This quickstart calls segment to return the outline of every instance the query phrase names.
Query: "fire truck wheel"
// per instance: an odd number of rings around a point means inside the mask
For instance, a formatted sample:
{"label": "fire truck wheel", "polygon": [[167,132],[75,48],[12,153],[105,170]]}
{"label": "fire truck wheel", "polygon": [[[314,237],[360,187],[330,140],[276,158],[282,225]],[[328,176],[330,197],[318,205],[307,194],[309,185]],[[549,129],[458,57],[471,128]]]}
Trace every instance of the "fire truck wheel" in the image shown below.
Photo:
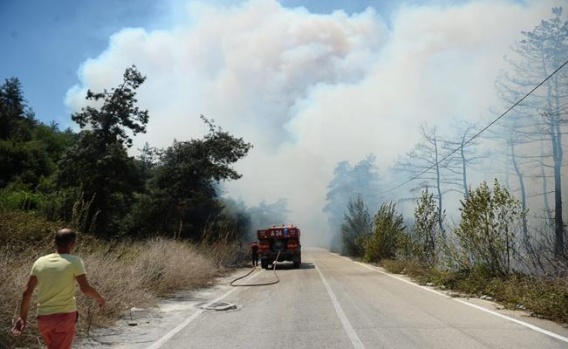
{"label": "fire truck wheel", "polygon": [[299,259],[293,261],[293,267],[296,269],[300,268],[301,264],[301,258],[297,258]]}

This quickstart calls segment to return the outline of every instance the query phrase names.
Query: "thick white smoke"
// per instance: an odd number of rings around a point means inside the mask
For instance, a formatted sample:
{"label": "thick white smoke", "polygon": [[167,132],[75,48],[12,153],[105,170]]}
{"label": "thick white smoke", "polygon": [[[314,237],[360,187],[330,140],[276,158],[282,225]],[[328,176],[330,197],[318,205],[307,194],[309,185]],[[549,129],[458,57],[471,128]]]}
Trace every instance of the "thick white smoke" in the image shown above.
{"label": "thick white smoke", "polygon": [[108,48],[97,57],[84,62],[79,71],[81,84],[70,89],[67,96],[67,104],[71,110],[78,110],[84,103],[85,89],[99,90],[116,86],[126,68],[134,63],[147,78],[139,93],[139,104],[151,112],[147,133],[136,138],[137,149],[147,142],[156,147],[167,147],[175,140],[186,140],[203,136],[206,130],[198,115],[203,114],[228,131],[255,145],[250,155],[236,166],[244,178],[227,185],[230,194],[253,206],[264,199],[270,202],[280,198],[288,197],[291,221],[303,228],[306,243],[319,243],[328,228],[322,212],[327,187],[336,163],[345,159],[354,164],[370,153],[376,154],[379,167],[382,171],[417,142],[420,124],[424,122],[443,127],[456,117],[476,121],[489,119],[488,107],[498,104],[494,87],[495,78],[504,66],[503,56],[510,53],[510,46],[520,38],[520,31],[532,29],[541,19],[549,17],[551,8],[560,5],[561,1],[534,1],[524,4],[507,1],[488,0],[440,6],[402,6],[394,12],[388,24],[372,8],[352,16],[340,11],[325,15],[313,14],[302,8],[286,9],[274,0],[252,0],[235,6],[209,5],[205,2],[189,2],[185,16],[177,13],[175,24],[166,29],[151,31],[140,28],[126,28],[111,36]]}

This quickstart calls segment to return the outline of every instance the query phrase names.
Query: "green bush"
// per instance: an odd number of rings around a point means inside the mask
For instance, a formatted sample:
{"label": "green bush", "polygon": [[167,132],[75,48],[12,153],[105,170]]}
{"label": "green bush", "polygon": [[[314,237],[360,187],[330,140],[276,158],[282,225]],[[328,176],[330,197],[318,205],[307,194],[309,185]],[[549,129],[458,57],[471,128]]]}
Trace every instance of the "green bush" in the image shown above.
{"label": "green bush", "polygon": [[395,259],[405,228],[402,215],[396,211],[396,206],[393,202],[386,204],[382,204],[375,216],[373,233],[367,241],[365,245],[365,250],[364,261],[377,262],[383,259]]}
{"label": "green bush", "polygon": [[9,189],[2,189],[0,192],[0,208],[7,210],[35,211],[41,210],[45,205],[45,198],[42,194],[20,189],[13,190]]}
{"label": "green bush", "polygon": [[29,246],[40,245],[52,238],[54,232],[61,228],[60,223],[48,221],[43,217],[32,212],[12,211],[0,209],[0,245],[13,251],[18,251],[24,248],[29,248]]}
{"label": "green bush", "polygon": [[523,219],[526,213],[522,211],[520,201],[515,198],[495,179],[492,191],[484,181],[476,190],[471,190],[468,198],[462,202],[461,213],[461,221],[456,232],[461,253],[459,261],[463,269],[483,268],[489,273],[496,276],[509,274],[512,270],[511,263],[516,252],[516,232],[520,230]]}
{"label": "green bush", "polygon": [[361,196],[359,196],[354,200],[350,200],[347,207],[347,211],[344,216],[343,222],[340,228],[343,248],[343,252],[348,256],[363,257],[364,253],[365,244],[372,232],[372,221],[370,216]]}
{"label": "green bush", "polygon": [[414,213],[414,217],[415,221],[413,229],[413,244],[412,253],[415,258],[423,264],[431,267],[436,265],[439,249],[440,232],[438,228],[440,217],[437,206],[433,198],[433,194],[426,189],[422,194],[417,203]]}

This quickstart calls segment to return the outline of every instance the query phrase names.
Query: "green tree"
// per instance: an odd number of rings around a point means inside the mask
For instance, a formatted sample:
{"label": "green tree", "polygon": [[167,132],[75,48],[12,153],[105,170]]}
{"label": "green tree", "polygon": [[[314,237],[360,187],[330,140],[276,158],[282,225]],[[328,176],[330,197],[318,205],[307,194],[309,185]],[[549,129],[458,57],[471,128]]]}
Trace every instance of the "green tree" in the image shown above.
{"label": "green tree", "polygon": [[2,165],[2,171],[0,171],[0,188],[4,188],[11,182],[21,177],[22,172],[26,171],[25,166],[30,157],[23,146],[24,142],[30,141],[29,127],[26,127],[25,108],[26,104],[19,79],[15,78],[5,79],[5,84],[0,85],[0,162]]}
{"label": "green tree", "polygon": [[202,239],[210,242],[221,241],[226,242],[247,239],[251,236],[247,236],[251,231],[251,220],[244,203],[241,199],[237,201],[230,198],[219,198],[219,203],[222,209],[218,216],[207,226],[205,232],[202,237]]}
{"label": "green tree", "polygon": [[461,260],[461,268],[470,269],[480,267],[492,274],[498,276],[508,275],[512,269],[512,261],[515,253],[516,233],[521,230],[523,218],[526,213],[522,209],[520,201],[514,197],[495,179],[492,191],[485,181],[477,188],[470,191],[470,196],[461,203],[461,220],[456,232],[462,255]]}
{"label": "green tree", "polygon": [[27,108],[27,103],[25,100],[21,84],[18,78],[13,77],[5,80],[5,83],[0,86],[0,139],[4,140],[9,139],[15,140],[19,142],[31,140],[31,128],[35,123],[33,112]]}
{"label": "green tree", "polygon": [[370,215],[361,196],[358,196],[355,200],[350,200],[347,206],[347,211],[344,215],[344,220],[341,226],[341,232],[343,252],[349,256],[362,257],[364,254],[364,248],[366,242],[372,233],[372,220]]}
{"label": "green tree", "polygon": [[374,228],[373,233],[367,241],[365,248],[365,254],[364,258],[366,261],[375,262],[385,259],[392,259],[396,257],[398,246],[406,228],[404,224],[403,216],[397,212],[395,204],[391,202],[382,204],[374,218]]}
{"label": "green tree", "polygon": [[341,250],[341,226],[344,214],[350,201],[356,199],[359,195],[367,207],[372,211],[378,210],[380,202],[378,195],[379,189],[379,177],[374,163],[376,158],[372,153],[352,167],[347,161],[339,162],[334,170],[334,177],[328,185],[328,191],[326,195],[326,204],[322,211],[328,215],[328,223],[330,227],[333,239],[331,248],[335,250]]}
{"label": "green tree", "polygon": [[33,111],[27,106],[19,80],[15,77],[7,80],[4,84],[0,86],[0,162],[2,166],[0,173],[0,188],[4,188],[12,183],[18,186],[23,185],[25,190],[34,191],[43,179],[52,175],[56,169],[56,163],[61,156],[61,148],[58,143],[68,144],[68,134],[60,132],[55,124],[48,126],[36,121]]}
{"label": "green tree", "polygon": [[100,152],[104,154],[108,148],[117,143],[130,147],[132,144],[132,139],[127,132],[130,131],[135,135],[138,133],[144,133],[149,117],[147,110],[140,110],[136,105],[136,91],[144,82],[146,78],[139,72],[134,65],[124,71],[122,84],[118,87],[107,91],[96,93],[88,89],[86,99],[97,102],[96,101],[102,100],[103,104],[99,109],[89,106],[82,108],[81,112],[72,114],[72,120],[78,123],[82,130],[89,126],[90,131],[98,142],[97,146],[100,148]]}
{"label": "green tree", "polygon": [[127,147],[132,146],[132,139],[128,132],[134,135],[144,131],[148,119],[148,111],[139,109],[136,105],[136,91],[145,79],[133,65],[125,71],[122,83],[116,88],[98,93],[88,90],[86,100],[103,102],[99,109],[90,106],[82,108],[80,112],[73,114],[72,119],[79,124],[82,130],[77,144],[67,152],[60,163],[59,182],[62,186],[80,188],[88,200],[93,200],[89,208],[89,219],[92,223],[96,216],[95,233],[104,237],[110,237],[112,231],[116,231],[120,220],[129,210],[134,198],[134,192],[142,190],[141,176],[134,159],[127,154]]}
{"label": "green tree", "polygon": [[138,229],[146,234],[153,234],[157,232],[164,234],[169,233],[177,237],[199,240],[206,228],[216,220],[223,209],[222,203],[219,199],[218,182],[228,180],[235,180],[241,177],[231,166],[246,155],[252,146],[240,138],[236,138],[218,127],[211,121],[202,116],[202,120],[209,126],[209,133],[202,139],[180,142],[176,141],[161,154],[159,164],[155,170],[155,174],[150,182],[149,193],[142,202],[149,211],[140,217],[152,217],[153,220],[149,226],[146,222],[143,229]]}
{"label": "green tree", "polygon": [[415,221],[413,229],[414,234],[413,238],[415,245],[414,253],[420,262],[430,266],[434,266],[436,261],[440,231],[438,230],[439,212],[432,194],[427,189],[423,191],[417,203],[414,213],[414,217]]}

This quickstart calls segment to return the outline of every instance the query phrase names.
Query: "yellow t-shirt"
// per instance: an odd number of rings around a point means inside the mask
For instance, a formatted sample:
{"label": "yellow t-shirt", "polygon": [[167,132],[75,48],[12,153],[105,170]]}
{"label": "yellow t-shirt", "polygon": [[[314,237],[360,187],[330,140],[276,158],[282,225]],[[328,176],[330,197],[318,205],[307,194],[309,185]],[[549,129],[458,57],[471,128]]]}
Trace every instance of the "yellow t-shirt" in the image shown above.
{"label": "yellow t-shirt", "polygon": [[75,277],[86,273],[84,265],[81,259],[75,255],[54,253],[38,258],[35,262],[32,268],[31,274],[37,277],[38,283],[38,315],[46,315],[60,313],[67,313],[76,311],[75,288]]}

